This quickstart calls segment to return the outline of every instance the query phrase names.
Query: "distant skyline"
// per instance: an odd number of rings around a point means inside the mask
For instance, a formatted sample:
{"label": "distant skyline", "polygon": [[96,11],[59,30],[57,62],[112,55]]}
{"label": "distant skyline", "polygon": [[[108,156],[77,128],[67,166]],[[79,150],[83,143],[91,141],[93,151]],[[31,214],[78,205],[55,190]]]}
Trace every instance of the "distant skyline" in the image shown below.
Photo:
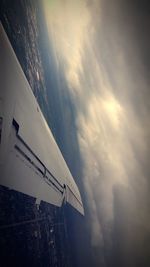
{"label": "distant skyline", "polygon": [[[101,261],[102,266],[113,266],[113,262],[118,266],[149,266],[150,262],[148,251],[150,236],[150,208],[149,185],[150,127],[149,121],[150,111],[149,75],[150,67],[150,48],[149,28],[150,6],[149,2],[115,0],[109,1],[99,0],[87,1],[59,0],[55,1],[43,0],[45,14],[49,35],[52,41],[57,69],[62,75],[67,88],[63,88],[64,92],[69,98],[75,115],[74,120],[76,134],[82,161],[83,182],[88,210],[88,226],[90,230],[91,244],[95,252],[95,262],[100,262],[98,250],[104,251]],[[125,219],[121,218],[125,213]],[[66,120],[69,118],[69,111]]]}

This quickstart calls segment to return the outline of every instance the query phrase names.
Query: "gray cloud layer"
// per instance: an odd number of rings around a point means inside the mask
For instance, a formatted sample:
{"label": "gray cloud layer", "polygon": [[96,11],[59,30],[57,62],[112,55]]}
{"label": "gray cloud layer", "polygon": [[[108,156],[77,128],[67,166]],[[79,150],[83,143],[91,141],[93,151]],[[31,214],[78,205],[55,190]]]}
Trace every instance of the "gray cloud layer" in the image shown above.
{"label": "gray cloud layer", "polygon": [[[52,8],[55,16],[47,20],[55,41],[58,65],[64,63],[64,71],[71,98],[76,108],[76,122],[79,144],[83,162],[83,179],[89,210],[89,222],[91,233],[91,243],[95,251],[96,263],[100,262],[104,266],[131,266],[150,266],[148,252],[150,238],[149,177],[150,169],[149,164],[150,148],[149,144],[150,136],[150,128],[149,117],[150,113],[149,94],[149,54],[148,49],[150,41],[148,35],[148,14],[146,5],[137,2],[136,6],[128,1],[95,1],[81,2],[65,1],[66,5],[58,0],[58,5]],[[100,250],[105,253],[100,254]]]}

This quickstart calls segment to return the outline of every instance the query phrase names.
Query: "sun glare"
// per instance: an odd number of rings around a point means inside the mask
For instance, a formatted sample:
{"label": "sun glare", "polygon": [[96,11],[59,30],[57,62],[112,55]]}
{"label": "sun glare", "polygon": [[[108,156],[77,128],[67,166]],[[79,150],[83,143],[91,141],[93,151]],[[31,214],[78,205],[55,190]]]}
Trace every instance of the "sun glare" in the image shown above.
{"label": "sun glare", "polygon": [[113,124],[114,126],[118,128],[120,126],[121,118],[123,114],[123,109],[119,102],[112,96],[109,96],[104,99],[103,100],[103,109]]}

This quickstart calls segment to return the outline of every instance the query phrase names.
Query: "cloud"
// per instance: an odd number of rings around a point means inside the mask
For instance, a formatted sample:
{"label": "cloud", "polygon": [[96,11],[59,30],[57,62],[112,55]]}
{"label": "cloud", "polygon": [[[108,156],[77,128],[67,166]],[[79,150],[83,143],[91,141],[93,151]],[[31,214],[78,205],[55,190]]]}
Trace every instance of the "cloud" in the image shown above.
{"label": "cloud", "polygon": [[52,36],[57,57],[58,61],[61,60],[65,65],[64,71],[65,71],[66,78],[69,84],[70,90],[73,86],[74,90],[79,89],[79,81],[78,72],[82,70],[82,58],[81,56],[83,51],[87,27],[89,22],[90,16],[87,8],[86,7],[86,1],[79,0],[77,1],[62,1],[58,0],[51,8],[47,9],[47,2],[49,1],[43,0],[44,8],[46,16],[49,33]]}
{"label": "cloud", "polygon": [[[124,26],[125,18],[132,20],[127,8],[125,14],[117,1],[112,1],[110,5],[106,7],[105,1],[94,1],[90,2],[80,1],[65,1],[65,5],[60,0],[58,5],[55,9],[53,13],[46,13],[50,34],[53,35],[57,58],[58,62],[62,64],[71,97],[76,110],[76,122],[79,145],[83,161],[83,179],[89,210],[89,223],[91,230],[91,242],[92,246],[104,246],[107,251],[113,246],[112,232],[116,232],[117,216],[122,216],[122,212],[119,209],[119,202],[125,208],[126,218],[134,215],[130,232],[134,229],[136,234],[138,230],[137,224],[142,226],[141,238],[138,241],[134,235],[133,240],[139,242],[146,231],[150,231],[150,227],[148,223],[149,203],[148,191],[149,185],[149,166],[148,159],[150,155],[149,146],[150,135],[149,114],[150,110],[149,101],[149,79],[144,70],[143,58],[137,43],[137,33],[134,29],[130,29],[128,22]],[[126,234],[127,229],[124,230],[123,221],[122,222],[122,233]],[[133,28],[135,28],[135,22],[133,18]],[[128,241],[130,243],[130,237],[128,234]],[[130,13],[133,13],[133,6]],[[133,37],[131,33],[135,33]],[[123,242],[127,242],[125,238]]]}

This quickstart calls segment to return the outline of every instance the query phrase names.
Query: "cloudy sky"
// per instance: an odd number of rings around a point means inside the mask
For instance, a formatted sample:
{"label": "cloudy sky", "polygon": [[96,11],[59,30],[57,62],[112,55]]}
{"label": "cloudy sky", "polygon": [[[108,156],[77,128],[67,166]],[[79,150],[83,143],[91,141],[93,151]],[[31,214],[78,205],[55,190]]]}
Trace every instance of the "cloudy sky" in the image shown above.
{"label": "cloudy sky", "polygon": [[[88,210],[88,224],[90,229],[91,245],[97,251],[95,255],[97,264],[101,261],[101,266],[145,266],[150,266],[150,203],[149,190],[150,184],[149,179],[150,169],[149,165],[150,147],[150,123],[149,119],[150,111],[150,94],[149,90],[150,82],[150,40],[149,36],[150,16],[150,5],[147,1],[99,0],[55,0],[57,1],[43,0],[43,3],[49,35],[53,43],[56,65],[59,71],[62,71],[67,85],[66,89],[75,108],[76,113],[75,120],[78,142],[83,164],[83,182]],[[103,259],[98,259],[100,249],[104,250]]]}

